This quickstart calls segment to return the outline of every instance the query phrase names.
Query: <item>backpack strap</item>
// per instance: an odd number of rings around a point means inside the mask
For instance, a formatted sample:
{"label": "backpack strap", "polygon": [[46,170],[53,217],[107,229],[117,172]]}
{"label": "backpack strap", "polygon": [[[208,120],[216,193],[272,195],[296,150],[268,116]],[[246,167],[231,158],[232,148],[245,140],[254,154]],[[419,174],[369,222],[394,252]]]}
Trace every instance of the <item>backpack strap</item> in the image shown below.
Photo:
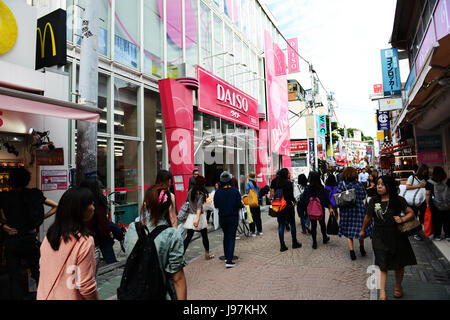
{"label": "backpack strap", "polygon": [[149,237],[153,239],[154,239],[163,231],[170,227],[171,226],[165,225],[161,225],[156,227],[155,228],[150,234]]}

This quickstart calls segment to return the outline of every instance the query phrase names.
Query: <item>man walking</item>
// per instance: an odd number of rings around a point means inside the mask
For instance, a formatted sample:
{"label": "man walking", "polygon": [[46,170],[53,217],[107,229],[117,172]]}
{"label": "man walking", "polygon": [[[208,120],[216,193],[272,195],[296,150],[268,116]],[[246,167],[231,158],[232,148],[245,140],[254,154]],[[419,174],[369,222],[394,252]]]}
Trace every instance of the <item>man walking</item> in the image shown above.
{"label": "man walking", "polygon": [[189,190],[193,187],[195,186],[196,180],[196,179],[199,175],[199,171],[198,169],[194,169],[193,171],[193,175],[189,180],[189,185],[188,190]]}
{"label": "man walking", "polygon": [[366,168],[363,168],[361,173],[360,173],[358,178],[359,182],[361,182],[365,187],[367,186],[367,182],[369,177],[369,175],[366,171]]}

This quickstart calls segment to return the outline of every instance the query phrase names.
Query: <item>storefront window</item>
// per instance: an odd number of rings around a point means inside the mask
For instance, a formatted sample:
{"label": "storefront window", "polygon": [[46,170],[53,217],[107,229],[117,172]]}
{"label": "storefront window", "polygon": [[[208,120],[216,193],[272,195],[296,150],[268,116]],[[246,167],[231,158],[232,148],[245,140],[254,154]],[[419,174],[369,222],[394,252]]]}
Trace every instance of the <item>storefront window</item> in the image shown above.
{"label": "storefront window", "polygon": [[138,85],[133,83],[128,82],[118,78],[115,78],[114,85],[114,130],[115,134],[129,136],[137,136],[137,95]]}
{"label": "storefront window", "polygon": [[[234,60],[233,56],[229,55],[225,55],[225,64],[224,68],[225,80],[230,83],[234,85],[233,78],[233,68]],[[230,53],[234,54],[233,45],[233,33],[231,28],[226,24],[225,25],[225,42],[227,45],[227,49]]]}
{"label": "storefront window", "polygon": [[234,85],[238,88],[242,90],[242,86],[243,72],[245,71],[245,67],[243,65],[242,46],[242,42],[238,35],[235,35],[234,41],[235,55],[235,64],[236,62],[235,70]]}
{"label": "storefront window", "polygon": [[116,208],[116,210],[123,210],[125,215],[135,214],[137,217],[138,209],[138,203],[137,205],[138,197],[138,173],[137,168],[138,142],[135,141],[116,139],[114,143],[114,163],[115,191],[119,191],[121,192],[115,195],[115,201],[120,204]]}
{"label": "storefront window", "polygon": [[[111,7],[110,0],[100,0],[98,6],[99,22],[98,45],[98,52],[103,55],[109,57],[110,55],[109,37],[110,31],[110,15]],[[75,36],[77,39],[77,44],[81,46],[81,34],[82,22],[84,15],[84,10],[78,8],[78,13],[79,15],[77,27],[77,32]],[[79,0],[78,4],[82,9],[89,5],[90,0]],[[69,2],[73,4],[73,0]],[[67,15],[69,18],[69,11]]]}
{"label": "storefront window", "polygon": [[235,135],[235,126],[232,122],[225,120],[221,119],[221,129],[223,137],[224,153],[224,170],[230,172],[234,177],[238,176],[237,168],[237,143]]}
{"label": "storefront window", "polygon": [[186,49],[186,64],[193,67],[198,64],[198,44],[197,23],[198,11],[197,4],[197,0],[185,0],[185,33],[186,41],[185,39]]}
{"label": "storefront window", "polygon": [[250,89],[249,91],[250,86],[249,79],[251,71],[251,62],[249,58],[249,48],[244,42],[243,45],[243,63],[247,66],[243,68],[242,87],[243,91],[247,93],[247,94],[251,94]]}
{"label": "storefront window", "polygon": [[223,171],[223,146],[222,139],[220,139],[220,119],[203,113],[203,141],[202,148],[204,152],[204,174],[207,180],[207,186],[212,187],[214,186],[215,182],[219,181],[220,175]]}
{"label": "storefront window", "polygon": [[109,139],[105,137],[98,137],[97,140],[98,147],[97,150],[97,177],[101,188],[109,188],[108,184],[107,183],[107,153],[108,148],[107,145]]}
{"label": "storefront window", "polygon": [[179,74],[178,70],[179,66],[182,62],[182,50],[183,46],[182,37],[182,0],[172,0],[171,2],[167,1],[167,45],[168,67],[167,73],[169,78],[178,78]]}
{"label": "storefront window", "polygon": [[202,66],[206,69],[212,71],[212,38],[211,21],[210,10],[208,6],[201,2],[200,13],[201,33],[202,61]]}
{"label": "storefront window", "polygon": [[138,69],[139,67],[139,41],[140,37],[139,26],[140,16],[139,12],[140,2],[139,0],[116,0],[115,5],[115,40],[114,51],[115,61],[119,62],[131,67]]}
{"label": "storefront window", "polygon": [[144,72],[160,78],[163,78],[163,39],[164,35],[163,30],[163,24],[158,5],[158,0],[145,0],[144,3]]}
{"label": "storefront window", "polygon": [[224,49],[223,42],[223,22],[221,18],[214,14],[213,16],[214,22],[214,52],[216,56],[214,59],[214,72],[218,77],[224,78],[224,67],[223,69],[224,64],[225,54],[223,54],[226,50]]}
{"label": "storefront window", "polygon": [[144,98],[144,121],[145,125],[144,132],[144,185],[149,186],[154,184],[158,170],[162,169],[162,158],[163,152],[162,148],[163,144],[163,134],[162,136],[163,125],[161,107],[160,99],[157,93],[147,89],[145,89]]}
{"label": "storefront window", "polygon": [[105,112],[103,112],[100,117],[100,120],[98,124],[98,132],[106,133],[107,131],[107,108],[109,104],[109,92],[108,88],[109,76],[100,73],[98,79],[98,108]]}
{"label": "storefront window", "polygon": [[67,27],[66,32],[67,41],[72,42],[73,40],[73,23],[74,5],[74,1],[72,0],[66,0],[66,23]]}

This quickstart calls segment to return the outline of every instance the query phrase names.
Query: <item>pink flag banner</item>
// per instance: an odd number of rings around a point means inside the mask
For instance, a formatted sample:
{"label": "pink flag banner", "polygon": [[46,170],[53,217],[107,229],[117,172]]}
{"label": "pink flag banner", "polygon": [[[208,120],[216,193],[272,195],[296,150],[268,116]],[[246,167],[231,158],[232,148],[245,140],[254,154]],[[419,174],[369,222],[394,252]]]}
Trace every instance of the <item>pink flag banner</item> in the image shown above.
{"label": "pink flag banner", "polygon": [[293,39],[288,39],[287,53],[288,57],[288,71],[289,73],[293,73],[300,72],[299,57],[297,53],[298,51],[298,38],[291,38]]}

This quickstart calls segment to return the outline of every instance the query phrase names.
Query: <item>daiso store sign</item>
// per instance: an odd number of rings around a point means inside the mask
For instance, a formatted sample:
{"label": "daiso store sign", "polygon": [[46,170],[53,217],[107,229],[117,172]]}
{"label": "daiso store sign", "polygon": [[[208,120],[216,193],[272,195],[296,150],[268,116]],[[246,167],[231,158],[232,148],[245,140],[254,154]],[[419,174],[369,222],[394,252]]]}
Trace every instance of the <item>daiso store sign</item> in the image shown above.
{"label": "daiso store sign", "polygon": [[251,128],[259,130],[258,111],[258,102],[252,97],[202,68],[198,66],[197,71],[197,75],[199,83],[198,98],[198,110]]}

